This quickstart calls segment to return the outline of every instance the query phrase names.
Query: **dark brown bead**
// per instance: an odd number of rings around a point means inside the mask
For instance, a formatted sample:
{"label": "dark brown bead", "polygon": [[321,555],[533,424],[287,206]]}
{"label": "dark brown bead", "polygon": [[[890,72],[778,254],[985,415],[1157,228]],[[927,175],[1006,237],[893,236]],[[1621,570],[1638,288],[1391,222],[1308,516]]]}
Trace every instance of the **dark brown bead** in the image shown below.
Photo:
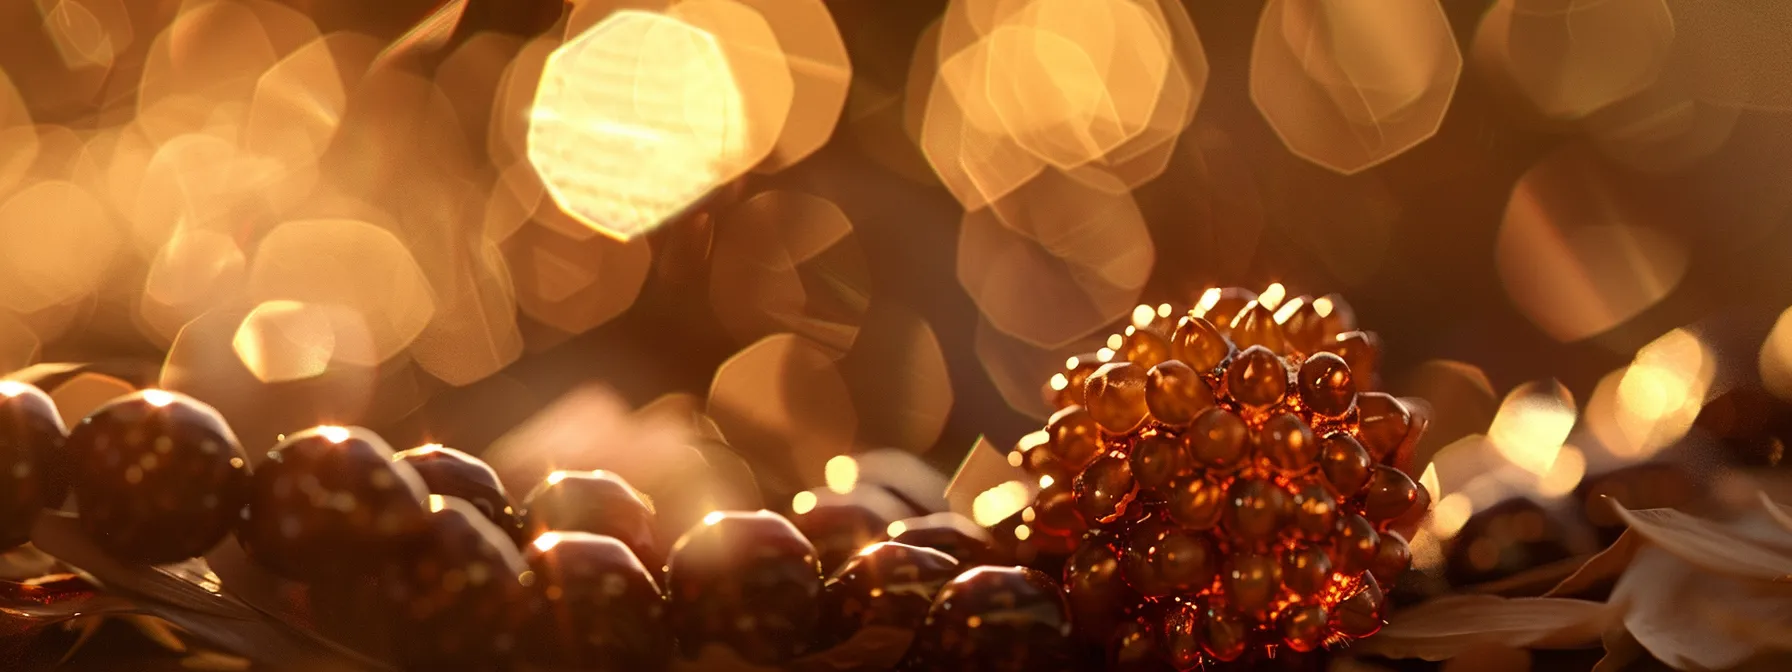
{"label": "dark brown bead", "polygon": [[1360,414],[1359,439],[1377,462],[1384,462],[1394,455],[1406,438],[1411,429],[1411,415],[1405,405],[1386,393],[1372,392],[1359,395],[1357,401]]}
{"label": "dark brown bead", "polygon": [[878,512],[879,508],[865,497],[866,493],[886,494],[876,488],[857,488],[844,495],[822,488],[810,491],[817,503],[811,508],[798,512],[793,511],[787,517],[814,546],[824,574],[836,570],[846,561],[870,545],[884,539],[891,521]]}
{"label": "dark brown bead", "polygon": [[1146,402],[1152,417],[1162,423],[1174,426],[1184,426],[1193,421],[1197,414],[1213,406],[1214,400],[1211,388],[1198,372],[1179,360],[1170,360],[1157,365],[1148,372]]}
{"label": "dark brown bead", "polygon": [[1068,670],[1074,651],[1068,607],[1056,583],[1043,573],[1022,567],[984,567],[970,569],[947,584],[939,593],[913,643],[906,666],[908,670],[938,672],[1014,672]]}
{"label": "dark brown bead", "polygon": [[1258,294],[1251,290],[1237,287],[1209,288],[1200,298],[1192,313],[1197,317],[1203,318],[1215,325],[1229,328],[1236,316],[1252,303],[1258,299]]}
{"label": "dark brown bead", "polygon": [[1138,595],[1123,579],[1120,557],[1113,544],[1103,537],[1092,536],[1083,542],[1067,560],[1064,571],[1064,587],[1074,623],[1079,636],[1098,644],[1117,627],[1126,614],[1128,607],[1137,602]]}
{"label": "dark brown bead", "polygon": [[1384,528],[1400,532],[1404,536],[1414,535],[1428,515],[1432,506],[1432,500],[1430,492],[1426,487],[1420,485],[1415,490],[1416,498],[1404,513],[1389,521],[1382,524]]}
{"label": "dark brown bead", "polygon": [[1343,416],[1356,404],[1357,391],[1350,368],[1341,357],[1333,353],[1321,352],[1309,356],[1301,366],[1297,376],[1298,391],[1303,402],[1307,407],[1319,415],[1333,418]]}
{"label": "dark brown bead", "polygon": [[1033,508],[1035,516],[1031,525],[1035,532],[1052,536],[1073,537],[1081,535],[1088,527],[1088,523],[1078,508],[1074,485],[1075,481],[1055,483],[1040,490],[1036,496]]}
{"label": "dark brown bead", "polygon": [[1327,338],[1334,338],[1341,334],[1357,330],[1358,324],[1354,310],[1350,305],[1341,295],[1334,293],[1315,300],[1314,305],[1317,311],[1322,317]]}
{"label": "dark brown bead", "polygon": [[1169,488],[1167,512],[1170,518],[1179,524],[1194,530],[1203,530],[1211,528],[1219,523],[1228,500],[1225,489],[1213,482],[1199,477],[1186,477],[1173,482]]}
{"label": "dark brown bead", "polygon": [[1220,563],[1219,553],[1206,537],[1164,522],[1153,522],[1138,525],[1127,535],[1122,564],[1127,584],[1145,597],[1162,597],[1176,594],[1196,592],[1212,583]]}
{"label": "dark brown bead", "polygon": [[1327,539],[1335,532],[1339,511],[1338,500],[1332,491],[1316,479],[1310,479],[1298,484],[1293,494],[1294,504],[1292,514],[1293,532],[1303,538],[1317,541]]}
{"label": "dark brown bead", "polygon": [[1107,668],[1110,672],[1164,672],[1165,660],[1155,627],[1140,619],[1134,619],[1121,624],[1113,633],[1106,646]]}
{"label": "dark brown bead", "polygon": [[1228,471],[1240,465],[1248,453],[1250,433],[1249,427],[1237,415],[1223,409],[1215,407],[1200,413],[1182,436],[1188,447],[1188,453],[1197,466],[1216,471]]}
{"label": "dark brown bead", "polygon": [[1326,436],[1321,443],[1320,459],[1321,471],[1333,488],[1346,497],[1354,496],[1366,487],[1372,474],[1373,460],[1367,451],[1355,438],[1344,432],[1335,432]]}
{"label": "dark brown bead", "polygon": [[1171,340],[1172,347],[1171,354],[1172,358],[1183,362],[1199,372],[1208,372],[1219,366],[1232,351],[1232,346],[1212,323],[1200,317],[1186,316],[1180,320]]}
{"label": "dark brown bead", "polygon": [[1289,648],[1302,653],[1317,650],[1324,645],[1329,629],[1329,616],[1325,606],[1317,604],[1311,604],[1290,609],[1283,617],[1281,625],[1281,639]]}
{"label": "dark brown bead", "polygon": [[960,564],[950,556],[935,550],[891,542],[881,542],[868,547],[846,561],[823,586],[822,603],[824,641],[830,644],[842,642],[865,627],[890,627],[912,632],[920,626],[940,588],[960,573]]}
{"label": "dark brown bead", "polygon": [[240,522],[252,475],[246,455],[227,424],[212,407],[182,394],[157,390],[144,390],[107,402],[70,430],[65,449],[73,465],[72,482],[82,527],[98,547],[117,558],[148,564],[171,563],[202,555],[220,542]]}
{"label": "dark brown bead", "polygon": [[52,400],[42,390],[30,385],[13,381],[0,381],[0,552],[28,542],[33,525],[42,509],[60,507],[66,498],[70,485],[72,464],[70,455],[65,449],[67,431]]}
{"label": "dark brown bead", "polygon": [[397,452],[393,459],[408,463],[417,473],[430,493],[462,499],[473,505],[520,546],[530,541],[530,534],[520,510],[511,499],[495,472],[482,460],[461,451],[434,444]]}
{"label": "dark brown bead", "polygon": [[1178,670],[1185,672],[1202,669],[1205,660],[1202,649],[1207,623],[1204,610],[1191,603],[1181,602],[1169,606],[1164,618],[1164,630],[1163,647],[1169,663]]}
{"label": "dark brown bead", "polygon": [[1094,417],[1084,406],[1071,406],[1059,410],[1051,416],[1046,427],[1049,437],[1047,445],[1051,453],[1068,473],[1075,473],[1086,466],[1103,452],[1099,426]]}
{"label": "dark brown bead", "polygon": [[1149,414],[1146,399],[1147,368],[1127,362],[1109,362],[1096,371],[1085,384],[1085,394],[1088,409],[1102,429],[1112,434],[1123,434],[1137,428]]}
{"label": "dark brown bead", "polygon": [[1309,597],[1319,594],[1329,583],[1334,569],[1329,556],[1323,548],[1316,546],[1299,546],[1282,549],[1281,554],[1282,574],[1285,585],[1295,593],[1305,597]]}
{"label": "dark brown bead", "polygon": [[1237,660],[1245,651],[1249,643],[1249,628],[1242,617],[1232,611],[1215,606],[1210,606],[1204,609],[1203,619],[1205,623],[1202,646],[1208,656],[1218,661],[1229,662]]}
{"label": "dark brown bead", "polygon": [[393,651],[404,669],[499,669],[519,652],[518,628],[529,608],[529,592],[523,581],[528,568],[510,538],[470,504],[454,498],[431,496],[430,512],[424,516],[422,530],[384,567],[379,583],[381,595],[388,603],[386,614],[392,619]]}
{"label": "dark brown bead", "polygon": [[1331,623],[1338,633],[1355,638],[1367,637],[1378,632],[1384,623],[1382,619],[1385,602],[1385,597],[1381,588],[1372,575],[1366,574],[1361,576],[1362,588],[1339,602],[1331,612]]}
{"label": "dark brown bead", "polygon": [[1292,515],[1292,497],[1278,485],[1265,479],[1241,479],[1233,484],[1227,494],[1228,501],[1223,509],[1223,521],[1227,530],[1237,539],[1247,543],[1260,544],[1275,539]]}
{"label": "dark brown bead", "polygon": [[1317,312],[1312,298],[1302,296],[1285,303],[1278,310],[1276,314],[1282,318],[1280,323],[1291,351],[1300,354],[1310,354],[1319,350],[1327,339],[1324,320]]}
{"label": "dark brown bead", "polygon": [[424,528],[426,488],[418,473],[407,463],[393,461],[391,448],[379,436],[363,428],[325,426],[288,435],[269,454],[254,475],[247,519],[239,532],[239,540],[252,560],[279,574],[303,581],[331,581],[364,574],[388,559],[404,540]]}
{"label": "dark brown bead", "polygon": [[1377,553],[1370,567],[1370,571],[1380,585],[1395,586],[1398,579],[1410,566],[1412,558],[1409,546],[1405,539],[1395,531],[1381,533]]}
{"label": "dark brown bead", "polygon": [[533,531],[537,534],[548,531],[578,531],[612,537],[624,543],[649,567],[660,567],[664,556],[653,535],[656,513],[647,499],[621,476],[609,471],[592,471],[554,471],[527,495],[523,504]]}
{"label": "dark brown bead", "polygon": [[1076,509],[1087,523],[1108,522],[1120,514],[1134,497],[1134,479],[1129,462],[1124,458],[1110,456],[1101,458],[1092,464],[1077,477],[1074,487]]}
{"label": "dark brown bead", "polygon": [[1227,389],[1231,396],[1240,403],[1252,407],[1267,407],[1278,403],[1287,392],[1288,385],[1287,370],[1280,357],[1260,345],[1242,350],[1228,366],[1226,371]]}
{"label": "dark brown bead", "polygon": [[1364,500],[1364,516],[1374,522],[1388,521],[1398,517],[1410,510],[1416,502],[1418,487],[1409,476],[1398,470],[1387,466],[1377,465],[1373,470]]}
{"label": "dark brown bead", "polygon": [[806,653],[816,633],[822,583],[816,550],[788,520],[764,510],[752,512],[714,512],[680,538],[670,552],[665,577],[670,606],[669,621],[683,655],[693,658],[707,644],[725,645],[750,664],[775,665]]}
{"label": "dark brown bead", "polygon": [[1230,323],[1230,340],[1240,349],[1260,346],[1278,354],[1285,352],[1288,346],[1281,326],[1274,321],[1273,311],[1254,300],[1244,308]]}
{"label": "dark brown bead", "polygon": [[1129,457],[1133,476],[1142,490],[1156,492],[1165,487],[1174,479],[1189,472],[1185,447],[1180,440],[1159,433],[1142,439],[1135,444]]}
{"label": "dark brown bead", "polygon": [[995,564],[999,561],[994,540],[989,531],[963,515],[951,512],[943,512],[920,517],[905,519],[891,525],[889,530],[901,529],[891,541],[913,546],[935,549],[953,557],[958,563],[967,567],[985,564]]}
{"label": "dark brown bead", "polygon": [[665,627],[666,601],[649,571],[624,544],[614,538],[582,532],[547,532],[523,547],[530,572],[527,582],[533,601],[525,639],[529,641],[528,657],[538,665],[552,669],[570,668],[611,672],[664,670],[671,656],[673,642]]}
{"label": "dark brown bead", "polygon": [[1065,379],[1063,387],[1053,391],[1052,400],[1055,407],[1059,409],[1086,404],[1085,389],[1087,378],[1104,363],[1094,352],[1068,358],[1064,373]]}
{"label": "dark brown bead", "polygon": [[1142,369],[1149,369],[1170,358],[1171,344],[1165,336],[1149,329],[1140,329],[1129,326],[1123,338],[1121,346],[1116,352],[1115,359],[1132,363]]}
{"label": "dark brown bead", "polygon": [[1232,556],[1222,576],[1226,593],[1233,607],[1245,614],[1258,618],[1264,615],[1282,588],[1281,563],[1272,555],[1252,553],[1237,553]]}
{"label": "dark brown bead", "polygon": [[1351,331],[1337,334],[1331,341],[1325,344],[1324,351],[1336,354],[1346,362],[1359,392],[1367,392],[1375,389],[1374,379],[1379,356],[1377,340],[1372,334],[1359,331]]}
{"label": "dark brown bead", "polygon": [[1270,417],[1254,435],[1254,440],[1258,453],[1272,468],[1285,472],[1297,472],[1310,468],[1318,458],[1319,448],[1317,440],[1305,422],[1295,415],[1285,413]]}
{"label": "dark brown bead", "polygon": [[1354,514],[1349,514],[1344,517],[1335,541],[1335,552],[1332,556],[1337,569],[1348,574],[1356,574],[1369,570],[1374,563],[1378,553],[1381,538],[1371,523],[1362,517]]}

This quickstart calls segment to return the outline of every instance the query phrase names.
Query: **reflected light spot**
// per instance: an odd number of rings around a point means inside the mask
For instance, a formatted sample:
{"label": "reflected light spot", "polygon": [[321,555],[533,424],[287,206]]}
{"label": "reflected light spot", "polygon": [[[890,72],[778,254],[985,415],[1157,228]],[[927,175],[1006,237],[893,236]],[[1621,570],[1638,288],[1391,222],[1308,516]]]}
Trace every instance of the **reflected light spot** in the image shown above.
{"label": "reflected light spot", "polygon": [[850,456],[840,455],[829,460],[824,466],[824,479],[829,490],[839,494],[846,494],[851,492],[856,485],[859,478],[859,468],[856,460]]}
{"label": "reflected light spot", "polygon": [[1105,347],[1098,350],[1096,354],[1096,358],[1098,362],[1106,363],[1112,360],[1115,355],[1115,350]]}
{"label": "reflected light spot", "polygon": [[550,531],[543,534],[536,538],[532,544],[537,551],[542,552],[547,552],[556,546],[562,541],[563,537],[560,533]]}
{"label": "reflected light spot", "polygon": [[1027,540],[1031,535],[1031,531],[1028,525],[1023,524],[1016,527],[1014,533],[1017,540]]}
{"label": "reflected light spot", "polygon": [[792,510],[795,514],[800,515],[805,514],[813,510],[818,505],[818,497],[813,492],[805,491],[796,494],[792,499]]}
{"label": "reflected light spot", "polygon": [[1616,397],[1616,420],[1629,445],[1619,448],[1650,454],[1677,441],[1689,431],[1703,405],[1715,371],[1713,358],[1699,338],[1684,329],[1674,329],[1640,349],[1634,360],[1619,380]]}
{"label": "reflected light spot", "polygon": [[444,448],[443,444],[435,443],[427,443],[416,448],[413,452],[420,454],[427,454],[437,452]]}
{"label": "reflected light spot", "polygon": [[1157,313],[1149,305],[1139,305],[1134,310],[1132,314],[1131,321],[1133,327],[1142,329],[1150,325]]}
{"label": "reflected light spot", "polygon": [[907,526],[905,522],[901,521],[896,521],[889,524],[886,529],[887,536],[893,539],[907,531]]}
{"label": "reflected light spot", "polygon": [[26,393],[30,386],[20,382],[11,380],[0,381],[0,395],[9,398],[17,397],[18,395]]}
{"label": "reflected light spot", "polygon": [[1258,297],[1258,303],[1266,308],[1273,310],[1277,309],[1286,296],[1285,286],[1278,282],[1269,285]]}
{"label": "reflected light spot", "polygon": [[1334,309],[1334,305],[1332,301],[1329,297],[1322,297],[1314,300],[1313,305],[1316,313],[1322,318],[1329,317]]}
{"label": "reflected light spot", "polygon": [[1464,493],[1453,493],[1437,502],[1431,513],[1431,528],[1438,537],[1447,538],[1453,537],[1467,522],[1473,513],[1474,502]]}
{"label": "reflected light spot", "polygon": [[321,426],[316,429],[319,434],[332,443],[338,444],[342,443],[350,438],[351,433],[347,428],[339,426]]}
{"label": "reflected light spot", "polygon": [[713,511],[705,515],[702,521],[705,526],[713,526],[725,517],[724,511]]}
{"label": "reflected light spot", "polygon": [[428,496],[428,510],[431,512],[441,512],[447,508],[447,500],[444,496],[432,494]]}
{"label": "reflected light spot", "polygon": [[1303,306],[1306,305],[1306,299],[1298,297],[1282,304],[1275,312],[1273,316],[1276,323],[1281,324],[1285,324],[1289,318]]}
{"label": "reflected light spot", "polygon": [[1045,445],[1050,439],[1050,434],[1043,430],[1027,433],[1017,442],[1016,446],[1019,451],[1025,453]]}
{"label": "reflected light spot", "polygon": [[559,483],[568,477],[568,472],[561,470],[556,470],[547,477],[546,482],[549,485],[554,485]]}
{"label": "reflected light spot", "polygon": [[172,393],[163,390],[155,389],[149,389],[142,392],[143,399],[151,405],[159,408],[168,406],[174,401],[174,397]]}
{"label": "reflected light spot", "polygon": [[1159,318],[1169,318],[1173,311],[1171,304],[1163,303],[1158,306],[1156,311]]}
{"label": "reflected light spot", "polygon": [[270,383],[293,381],[316,377],[326,373],[336,348],[335,329],[328,315],[312,306],[298,301],[275,300],[261,303],[246,315],[232,339],[232,348],[243,365],[260,381]]}
{"label": "reflected light spot", "polygon": [[1007,481],[981,493],[973,500],[972,517],[975,522],[986,527],[996,524],[1025,508],[1031,498],[1031,494],[1025,484],[1019,481]]}
{"label": "reflected light spot", "polygon": [[1042,475],[1039,482],[1042,489],[1051,487],[1056,480],[1049,474],[1047,475]]}
{"label": "reflected light spot", "polygon": [[1558,453],[1548,472],[1544,474],[1538,486],[1538,493],[1546,497],[1558,497],[1570,494],[1580,483],[1586,472],[1586,462],[1583,452],[1571,445],[1565,445]]}
{"label": "reflected light spot", "polygon": [[1194,315],[1204,315],[1215,307],[1222,297],[1222,292],[1221,288],[1215,287],[1206,290],[1200,298],[1193,310]]}
{"label": "reflected light spot", "polygon": [[1572,396],[1558,381],[1550,380],[1527,383],[1514,389],[1502,403],[1488,431],[1488,436],[1500,454],[1513,464],[1539,476],[1546,473],[1575,423],[1577,412]]}
{"label": "reflected light spot", "polygon": [[1124,337],[1119,334],[1110,334],[1106,340],[1106,348],[1110,350],[1118,351],[1124,346]]}
{"label": "reflected light spot", "polygon": [[1050,380],[1050,386],[1053,391],[1061,391],[1067,388],[1069,384],[1069,379],[1062,373],[1055,373]]}

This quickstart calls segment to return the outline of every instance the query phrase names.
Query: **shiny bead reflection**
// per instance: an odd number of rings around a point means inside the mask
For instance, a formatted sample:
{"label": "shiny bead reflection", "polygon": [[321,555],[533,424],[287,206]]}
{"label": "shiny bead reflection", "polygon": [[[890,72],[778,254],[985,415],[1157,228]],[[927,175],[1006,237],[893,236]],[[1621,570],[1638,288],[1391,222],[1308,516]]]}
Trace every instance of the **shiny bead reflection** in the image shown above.
{"label": "shiny bead reflection", "polygon": [[1315,412],[1328,417],[1338,417],[1343,415],[1355,405],[1357,390],[1350,369],[1342,358],[1332,353],[1318,353],[1309,357],[1302,365],[1298,374],[1298,389],[1302,401]]}
{"label": "shiny bead reflection", "polygon": [[1186,471],[1184,447],[1180,441],[1163,435],[1155,435],[1140,440],[1133,448],[1130,458],[1132,475],[1141,489],[1148,492],[1155,492],[1168,485],[1170,481]]}
{"label": "shiny bead reflection", "polygon": [[1286,393],[1288,387],[1287,370],[1278,356],[1266,348],[1257,346],[1241,351],[1227,369],[1227,388],[1230,395],[1240,403],[1252,407],[1266,407],[1278,403]]}
{"label": "shiny bead reflection", "polygon": [[11,381],[0,381],[0,552],[26,543],[41,509],[59,507],[66,498],[70,485],[71,455],[65,450],[66,430],[54,404],[48,395],[34,386]]}
{"label": "shiny bead reflection", "polygon": [[1061,409],[1052,415],[1046,426],[1049,438],[1047,446],[1060,465],[1072,473],[1083,468],[1102,453],[1099,425],[1092,414],[1083,406],[1072,406]]}
{"label": "shiny bead reflection", "polygon": [[1137,600],[1137,594],[1123,578],[1119,553],[1110,539],[1092,536],[1083,541],[1066,562],[1064,573],[1064,588],[1077,632],[1082,637],[1100,643],[1120,622],[1128,610]]}
{"label": "shiny bead reflection", "polygon": [[1272,468],[1285,472],[1297,472],[1311,467],[1318,457],[1319,450],[1316,438],[1306,424],[1297,415],[1284,413],[1269,418],[1255,435],[1255,442],[1258,453]]}
{"label": "shiny bead reflection", "polygon": [[1214,401],[1212,392],[1208,385],[1192,367],[1178,360],[1170,360],[1157,365],[1148,372],[1146,392],[1146,403],[1153,419],[1166,425],[1183,426],[1191,423],[1197,414],[1213,406]]}
{"label": "shiny bead reflection", "polygon": [[175,562],[202,555],[223,539],[240,520],[248,495],[251,476],[246,454],[226,423],[213,408],[188,396],[159,390],[144,390],[113,400],[95,410],[70,431],[65,448],[72,463],[72,483],[82,527],[98,547],[121,559],[151,564]]}
{"label": "shiny bead reflection", "polygon": [[911,631],[921,625],[940,587],[960,573],[960,564],[950,556],[935,550],[891,542],[882,542],[867,547],[844,563],[823,586],[824,641],[835,643],[844,641],[865,627],[888,627]]}
{"label": "shiny bead reflection", "polygon": [[807,652],[816,633],[822,580],[815,549],[788,520],[769,511],[713,513],[679,539],[670,552],[665,577],[670,606],[669,620],[684,657],[694,657],[705,644],[723,644],[751,664],[776,665]]}
{"label": "shiny bead reflection", "polygon": [[1354,496],[1368,484],[1372,473],[1373,459],[1357,440],[1346,433],[1339,432],[1327,435],[1321,443],[1320,463],[1322,472],[1330,484],[1340,493],[1346,496]]}
{"label": "shiny bead reflection", "polygon": [[555,471],[526,496],[524,504],[534,534],[550,531],[580,531],[612,537],[624,543],[649,567],[660,566],[663,556],[653,536],[656,513],[644,496],[623,478],[613,472],[599,470],[595,471]]}
{"label": "shiny bead reflection", "polygon": [[1236,415],[1221,408],[1211,408],[1197,416],[1184,436],[1188,446],[1190,457],[1199,465],[1208,469],[1219,471],[1229,470],[1241,464],[1249,449],[1249,427]]}
{"label": "shiny bead reflection", "polygon": [[650,572],[626,545],[613,538],[581,532],[548,532],[525,546],[525,559],[532,574],[529,590],[533,601],[527,634],[529,659],[541,666],[612,672],[662,670],[670,660],[673,642],[665,627],[666,603]]}
{"label": "shiny bead reflection", "polygon": [[1137,428],[1146,418],[1148,410],[1146,398],[1147,368],[1126,362],[1112,362],[1101,367],[1085,383],[1085,394],[1089,410],[1102,429],[1110,433],[1121,434]]}
{"label": "shiny bead reflection", "polygon": [[1171,340],[1172,347],[1171,354],[1172,358],[1183,362],[1198,371],[1210,371],[1218,366],[1230,354],[1232,347],[1209,320],[1198,317],[1188,316],[1180,320]]}
{"label": "shiny bead reflection", "polygon": [[1358,395],[1357,402],[1360,414],[1359,436],[1363,445],[1377,461],[1387,461],[1401,447],[1411,429],[1411,418],[1409,410],[1399,401],[1386,393],[1374,392]]}
{"label": "shiny bead reflection", "polygon": [[1120,457],[1103,457],[1087,468],[1075,481],[1074,488],[1076,510],[1089,522],[1105,522],[1120,514],[1132,499],[1135,483],[1128,460]]}
{"label": "shiny bead reflection", "polygon": [[1258,346],[1263,347],[1274,353],[1285,352],[1287,345],[1282,328],[1274,319],[1272,310],[1257,302],[1252,302],[1233,319],[1230,329],[1230,339],[1236,347],[1243,349]]}
{"label": "shiny bead reflection", "polygon": [[409,464],[417,473],[430,493],[458,498],[469,502],[521,546],[529,541],[529,533],[518,508],[491,467],[481,460],[464,452],[434,444],[397,452],[393,459]]}
{"label": "shiny bead reflection", "polygon": [[529,570],[508,536],[463,499],[442,498],[439,509],[426,515],[418,536],[384,566],[378,583],[381,595],[388,603],[386,615],[393,619],[394,653],[405,669],[498,669],[515,656],[519,647],[517,627],[523,620],[529,596],[522,577]]}
{"label": "shiny bead reflection", "polygon": [[1170,524],[1160,523],[1146,523],[1136,527],[1126,536],[1122,564],[1127,583],[1139,593],[1147,597],[1159,597],[1196,591],[1211,584],[1220,564],[1218,551],[1208,538]]}
{"label": "shiny bead reflection", "polygon": [[248,555],[260,565],[292,579],[324,581],[359,575],[387,560],[409,538],[424,526],[426,487],[411,465],[392,460],[393,452],[383,439],[366,429],[323,426],[288,435],[255,471],[248,513],[238,537]]}
{"label": "shiny bead reflection", "polygon": [[905,669],[914,671],[959,672],[1017,672],[1066,670],[1072,658],[1071,621],[1066,601],[1054,580],[1035,570],[1018,567],[978,567],[961,574],[941,589],[913,643]]}

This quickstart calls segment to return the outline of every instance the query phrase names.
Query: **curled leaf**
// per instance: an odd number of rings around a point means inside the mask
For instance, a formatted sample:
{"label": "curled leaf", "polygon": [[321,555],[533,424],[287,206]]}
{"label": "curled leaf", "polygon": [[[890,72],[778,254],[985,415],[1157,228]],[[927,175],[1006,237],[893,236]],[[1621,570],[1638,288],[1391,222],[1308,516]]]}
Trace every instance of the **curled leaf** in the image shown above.
{"label": "curled leaf", "polygon": [[1792,581],[1792,532],[1777,526],[1767,530],[1756,519],[1746,518],[1726,523],[1700,518],[1672,509],[1647,509],[1631,511],[1615,503],[1613,509],[1634,531],[1656,546],[1698,567],[1739,578],[1772,581]]}
{"label": "curled leaf", "polygon": [[1459,595],[1439,598],[1396,613],[1378,634],[1355,645],[1351,652],[1395,658],[1415,658],[1437,661],[1460,655],[1472,648],[1492,645],[1516,648],[1580,648],[1597,642],[1611,616],[1608,606],[1598,602],[1559,598],[1505,598],[1488,595]]}
{"label": "curled leaf", "polygon": [[1607,581],[1614,581],[1623,573],[1642,546],[1641,538],[1634,532],[1627,530],[1608,547],[1590,558],[1576,571],[1547,592],[1543,597],[1565,597],[1579,594]]}
{"label": "curled leaf", "polygon": [[1677,669],[1729,669],[1767,653],[1792,648],[1792,586],[1701,571],[1701,567],[1664,548],[1642,548],[1613,591],[1611,602],[1624,610],[1623,626],[1652,656]]}

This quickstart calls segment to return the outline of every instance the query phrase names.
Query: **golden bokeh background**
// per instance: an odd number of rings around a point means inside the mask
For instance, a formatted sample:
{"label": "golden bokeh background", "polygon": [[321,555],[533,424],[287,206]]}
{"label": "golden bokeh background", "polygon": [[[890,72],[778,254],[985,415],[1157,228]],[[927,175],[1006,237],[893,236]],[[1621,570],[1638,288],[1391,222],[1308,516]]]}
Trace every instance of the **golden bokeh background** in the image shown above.
{"label": "golden bokeh background", "polygon": [[[1376,375],[1396,394],[1429,398],[1435,421],[1421,453],[1436,515],[1414,544],[1422,568],[1476,514],[1514,497],[1573,504],[1632,482],[1603,477],[1662,463],[1774,468],[1792,430],[1792,7],[1780,0],[906,0],[388,0],[0,0],[0,367],[49,383],[63,408],[85,408],[129,386],[159,384],[217,405],[251,447],[320,421],[373,427],[401,446],[434,441],[484,454],[519,482],[550,468],[613,468],[649,491],[680,491],[679,473],[703,479],[677,516],[764,502],[810,509],[875,474],[928,499],[965,463],[943,505],[989,523],[1020,510],[1035,490],[1001,457],[1047,414],[1042,388],[1070,359],[1124,346],[1109,335],[1196,305],[1210,286],[1251,287],[1265,306],[1351,312],[1384,340]],[[1201,310],[1236,310],[1244,301],[1212,294]]]}

